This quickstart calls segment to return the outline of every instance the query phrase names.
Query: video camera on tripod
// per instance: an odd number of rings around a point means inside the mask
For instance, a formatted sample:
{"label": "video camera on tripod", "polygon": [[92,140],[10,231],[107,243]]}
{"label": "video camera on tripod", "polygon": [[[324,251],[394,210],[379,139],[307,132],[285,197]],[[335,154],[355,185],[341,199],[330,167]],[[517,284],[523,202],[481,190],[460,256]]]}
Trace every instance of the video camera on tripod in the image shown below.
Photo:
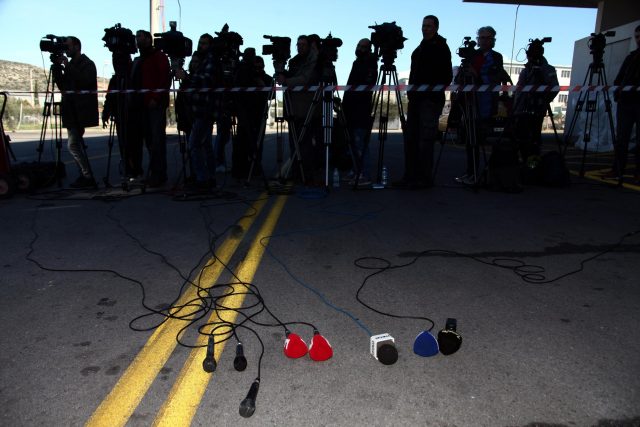
{"label": "video camera on tripod", "polygon": [[601,64],[603,61],[604,50],[606,46],[606,37],[612,37],[616,35],[615,31],[606,31],[608,32],[595,33],[591,33],[591,37],[589,40],[588,45],[590,52],[594,59],[594,63]]}
{"label": "video camera on tripod", "polygon": [[291,56],[290,45],[292,40],[288,37],[285,37],[266,35],[262,36],[273,44],[262,46],[262,55],[272,55],[274,70],[277,73],[284,73],[287,61]]}
{"label": "video camera on tripod", "polygon": [[53,63],[58,58],[59,58],[67,52],[67,47],[66,43],[67,37],[48,34],[41,39],[40,44],[40,50],[43,52],[47,52],[51,53],[50,58]]}
{"label": "video camera on tripod", "polygon": [[325,39],[321,39],[320,42],[318,60],[322,65],[322,70],[321,81],[327,83],[336,84],[335,68],[333,64],[338,58],[338,48],[342,46],[343,42],[340,38],[334,38],[330,33]]}
{"label": "video camera on tripod", "polygon": [[330,33],[325,39],[321,39],[320,44],[320,55],[326,60],[331,62],[335,62],[338,57],[338,48],[344,44],[340,38],[334,38]]}
{"label": "video camera on tripod", "polygon": [[371,41],[374,47],[374,54],[378,57],[382,57],[382,61],[384,65],[389,66],[393,64],[395,59],[397,56],[397,50],[402,49],[407,38],[403,37],[403,32],[401,27],[396,25],[395,21],[367,27],[375,30],[371,34]]}
{"label": "video camera on tripod", "polygon": [[462,46],[459,47],[457,51],[458,57],[462,58],[463,62],[471,59],[475,55],[477,43],[469,36],[464,36]]}
{"label": "video camera on tripod", "polygon": [[110,52],[114,53],[133,54],[137,53],[137,49],[135,36],[131,30],[127,28],[122,28],[120,22],[109,28],[105,28],[105,34],[102,39],[105,43],[105,47],[107,47]]}
{"label": "video camera on tripod", "polygon": [[537,66],[541,64],[543,59],[544,49],[543,45],[552,41],[552,37],[545,37],[541,39],[529,39],[529,45],[525,50],[527,55],[529,59],[529,63],[534,66]]}
{"label": "video camera on tripod", "polygon": [[213,44],[211,48],[215,59],[218,64],[218,68],[222,81],[226,84],[232,84],[240,56],[240,47],[243,43],[243,39],[241,35],[236,32],[230,32],[228,24],[225,24],[220,32],[215,32],[216,36],[213,40]]}
{"label": "video camera on tripod", "polygon": [[154,46],[165,53],[170,58],[171,68],[174,71],[183,67],[185,58],[192,55],[192,40],[184,36],[182,32],[177,31],[177,25],[176,21],[169,21],[170,30],[163,33],[154,33]]}

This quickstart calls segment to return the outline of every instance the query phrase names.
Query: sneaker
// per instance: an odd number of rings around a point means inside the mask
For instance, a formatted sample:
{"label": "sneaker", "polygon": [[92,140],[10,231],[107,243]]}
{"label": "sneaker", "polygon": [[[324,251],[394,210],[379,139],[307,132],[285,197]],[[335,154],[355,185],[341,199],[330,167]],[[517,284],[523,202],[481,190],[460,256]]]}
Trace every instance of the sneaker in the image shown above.
{"label": "sneaker", "polygon": [[461,182],[462,184],[467,185],[477,185],[479,182],[475,177],[474,175],[466,175],[464,179]]}
{"label": "sneaker", "polygon": [[[370,186],[372,183],[371,179],[367,177],[361,177],[357,182],[358,187],[361,187]],[[349,181],[349,186],[353,186],[356,185],[356,179],[353,179]]]}
{"label": "sneaker", "polygon": [[96,188],[97,184],[94,178],[81,175],[73,182],[69,185],[72,188],[77,189],[92,188]]}
{"label": "sneaker", "polygon": [[454,181],[458,183],[463,183],[469,178],[469,174],[466,174],[466,173],[458,177],[456,177],[455,176]]}
{"label": "sneaker", "polygon": [[346,182],[351,182],[355,180],[356,174],[352,171],[350,171],[350,172],[341,176],[341,181]]}

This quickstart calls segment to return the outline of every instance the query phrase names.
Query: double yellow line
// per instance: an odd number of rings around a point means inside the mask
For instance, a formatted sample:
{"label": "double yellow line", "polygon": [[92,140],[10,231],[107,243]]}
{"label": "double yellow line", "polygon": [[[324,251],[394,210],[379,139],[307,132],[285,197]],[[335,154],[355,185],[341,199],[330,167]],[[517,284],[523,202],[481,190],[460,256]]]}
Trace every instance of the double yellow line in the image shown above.
{"label": "double yellow line", "polygon": [[[184,325],[184,321],[170,318],[154,331],[152,335],[111,391],[98,407],[88,421],[86,426],[124,426],[135,410],[177,345],[176,334]],[[191,351],[166,400],[159,411],[153,425],[161,426],[186,426],[190,425],[212,375],[203,371],[202,362],[207,350],[203,347]],[[209,260],[195,281],[205,287],[216,282],[250,228],[263,209],[267,202],[266,194],[262,194],[238,225],[242,230],[241,234],[228,237],[217,252],[218,262],[214,259]],[[264,253],[266,242],[261,244],[262,240],[271,235],[284,207],[287,197],[279,196],[253,241],[248,253],[235,272],[241,282],[248,283],[252,281]],[[238,283],[219,304],[230,309],[240,308],[244,300],[246,287]],[[208,322],[234,322],[237,312],[226,309],[223,317],[221,312],[214,311]],[[174,306],[180,307],[197,298],[197,288],[189,287]],[[215,360],[219,359],[224,347],[224,342],[215,347]],[[207,340],[201,335],[198,340],[198,344],[205,345]],[[180,313],[181,317],[189,314]]]}

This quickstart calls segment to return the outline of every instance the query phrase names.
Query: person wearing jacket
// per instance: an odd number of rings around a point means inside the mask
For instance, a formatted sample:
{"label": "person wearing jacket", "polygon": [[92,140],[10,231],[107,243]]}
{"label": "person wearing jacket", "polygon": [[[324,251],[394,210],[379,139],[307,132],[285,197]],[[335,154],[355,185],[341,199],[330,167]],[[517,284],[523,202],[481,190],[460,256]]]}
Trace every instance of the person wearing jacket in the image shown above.
{"label": "person wearing jacket", "polygon": [[197,67],[189,75],[182,69],[176,71],[176,76],[190,89],[194,89],[189,98],[193,120],[192,127],[189,138],[189,155],[194,186],[198,189],[211,189],[216,187],[215,174],[216,170],[212,136],[215,110],[214,105],[214,93],[208,90],[214,89],[214,79],[215,63],[212,49],[213,45],[213,37],[206,33],[199,38],[197,51],[199,62]]}
{"label": "person wearing jacket", "polygon": [[[408,92],[407,128],[404,143],[405,168],[403,177],[400,181],[394,182],[394,187],[414,189],[432,187],[432,173],[435,142],[437,135],[439,117],[445,104],[445,95],[443,91]],[[438,34],[439,22],[438,18],[433,15],[424,16],[422,27],[423,38],[420,44],[412,53],[409,83],[416,86],[425,84],[430,85],[449,85],[453,79],[452,70],[451,52],[444,38]]]}
{"label": "person wearing jacket", "polygon": [[132,121],[129,152],[135,175],[142,175],[142,145],[146,145],[149,155],[149,168],[146,181],[148,187],[158,187],[163,185],[167,180],[166,137],[166,110],[169,104],[169,92],[172,78],[168,58],[164,53],[153,47],[151,34],[144,30],[138,30],[136,34],[136,42],[140,55],[133,61],[131,82],[133,89],[162,89],[157,92],[134,93],[132,105]]}
{"label": "person wearing jacket", "polygon": [[132,166],[128,154],[128,127],[130,121],[128,107],[128,94],[121,92],[130,88],[131,65],[132,63],[131,56],[128,52],[112,52],[112,63],[114,70],[114,74],[109,82],[108,91],[106,95],[102,113],[103,128],[106,128],[111,119],[115,127],[121,156],[124,167],[125,175],[131,178],[132,174]]}
{"label": "person wearing jacket", "polygon": [[[614,95],[617,105],[616,113],[617,133],[614,164],[611,171],[602,177],[618,179],[624,174],[632,130],[635,124],[635,132],[636,138],[635,151],[636,163],[633,180],[636,185],[640,184],[640,92],[631,90],[626,91],[618,90]],[[635,42],[637,48],[626,57],[614,81],[615,86],[640,86],[640,26],[636,26],[634,33]]]}
{"label": "person wearing jacket", "polygon": [[[83,136],[86,127],[99,126],[99,121],[97,91],[97,72],[94,62],[81,52],[81,41],[73,35],[65,38],[66,56],[61,55],[54,58],[52,70],[54,82],[62,92],[72,92],[62,94],[61,106],[62,124],[67,130],[68,136],[68,149],[79,169],[80,175],[70,186],[74,188],[96,188],[96,184],[85,149]],[[87,94],[71,93],[82,90],[91,91]]]}
{"label": "person wearing jacket", "polygon": [[[287,72],[276,76],[277,83],[290,88],[301,86],[306,86],[318,83],[319,77],[317,72],[318,50],[316,43],[312,43],[310,36],[302,35],[298,37],[296,46],[298,54],[289,60],[289,68]],[[285,113],[288,117],[290,129],[295,131],[296,138],[300,138],[308,112],[312,105],[314,93],[306,90],[293,92],[288,89],[284,96],[290,101],[285,103]],[[298,139],[299,154],[302,160],[302,168],[307,182],[312,181],[317,163],[316,159],[321,152],[313,144],[314,126],[321,117],[321,107],[317,107],[313,116],[305,132],[304,139]],[[290,137],[290,153],[294,153],[295,147]]]}
{"label": "person wearing jacket", "polygon": [[[370,160],[368,138],[371,132],[372,122],[372,91],[345,91],[342,106],[350,138],[351,148],[355,163],[350,178],[355,180],[359,174],[358,185],[367,185],[371,183]],[[377,80],[378,69],[377,58],[372,52],[371,41],[366,38],[358,42],[355,53],[356,57],[347,81],[347,85],[374,85]]]}
{"label": "person wearing jacket", "polygon": [[[529,91],[516,92],[513,110],[515,122],[515,137],[519,144],[522,160],[525,164],[531,156],[538,156],[540,152],[542,125],[550,103],[558,94],[558,90],[550,90],[542,93],[536,93]],[[549,64],[544,55],[544,49],[541,43],[534,40],[526,51],[527,62],[518,79],[517,86],[522,87],[529,85],[544,85],[554,87],[559,85],[555,67]]]}
{"label": "person wearing jacket", "polygon": [[[465,81],[465,73],[469,73],[473,84],[487,84],[491,85],[511,83],[511,79],[504,69],[502,55],[494,50],[496,38],[496,30],[490,26],[484,26],[477,30],[477,49],[469,61],[468,71],[460,68],[454,82],[460,85],[469,84]],[[480,153],[479,147],[485,143],[486,136],[491,119],[496,115],[498,106],[499,94],[494,91],[471,93],[471,98],[475,100],[476,116],[475,131],[476,129],[475,144],[469,137],[465,138],[467,159],[465,175],[455,178],[457,182],[468,184],[475,184],[478,180]]]}

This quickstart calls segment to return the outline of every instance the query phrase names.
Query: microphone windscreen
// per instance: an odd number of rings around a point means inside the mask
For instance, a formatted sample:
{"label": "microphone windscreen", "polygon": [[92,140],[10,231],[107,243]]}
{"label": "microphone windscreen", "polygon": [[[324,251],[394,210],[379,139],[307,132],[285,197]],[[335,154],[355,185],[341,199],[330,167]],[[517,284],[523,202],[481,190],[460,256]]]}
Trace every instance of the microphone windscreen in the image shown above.
{"label": "microphone windscreen", "polygon": [[309,347],[309,355],[312,360],[317,361],[324,361],[330,359],[333,355],[333,351],[331,346],[327,339],[320,334],[316,332],[313,337],[311,343]]}
{"label": "microphone windscreen", "polygon": [[377,349],[377,357],[379,361],[383,364],[387,365],[391,365],[395,363],[398,359],[398,355],[397,350],[394,345],[390,344],[384,344]]}
{"label": "microphone windscreen", "polygon": [[438,334],[438,341],[440,352],[444,355],[449,355],[455,353],[461,346],[462,338],[456,331],[446,330],[441,330]]}
{"label": "microphone windscreen", "polygon": [[429,357],[437,354],[439,350],[438,342],[434,336],[427,331],[423,331],[419,333],[414,342],[413,350],[415,354],[424,357]]}
{"label": "microphone windscreen", "polygon": [[298,358],[302,357],[306,355],[308,351],[307,345],[297,334],[289,332],[285,341],[284,348],[284,353],[286,357],[293,358]]}

